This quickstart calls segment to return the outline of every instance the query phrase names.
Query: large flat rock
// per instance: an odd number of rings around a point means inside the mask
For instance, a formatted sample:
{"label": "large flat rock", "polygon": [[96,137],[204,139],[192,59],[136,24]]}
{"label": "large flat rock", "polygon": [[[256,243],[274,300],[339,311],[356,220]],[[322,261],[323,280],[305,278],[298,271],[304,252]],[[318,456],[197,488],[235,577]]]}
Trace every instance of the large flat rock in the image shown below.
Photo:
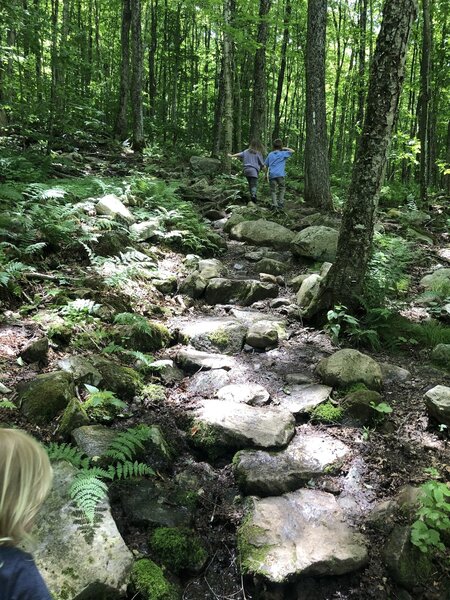
{"label": "large flat rock", "polygon": [[344,520],[343,514],[332,494],[313,490],[303,489],[280,496],[261,499],[250,498],[247,516],[239,531],[239,546],[243,571],[249,574],[260,575],[273,582],[282,583],[304,575],[318,576],[332,576],[345,574],[361,568],[367,563],[368,557],[366,542],[363,536],[349,526]]}
{"label": "large flat rock", "polygon": [[215,369],[222,369],[229,370],[236,366],[236,361],[231,357],[218,354],[202,352],[189,347],[178,352],[176,356],[175,361],[183,368],[187,370],[194,370],[194,371],[202,369],[206,370]]}
{"label": "large flat rock", "polygon": [[210,317],[204,316],[201,319],[180,323],[179,330],[179,334],[183,342],[191,344],[196,350],[210,352],[220,352],[226,354],[234,354],[240,352],[244,344],[245,338],[248,328],[236,319],[230,318]]}
{"label": "large flat rock", "polygon": [[245,494],[253,494],[261,496],[272,496],[295,490],[311,478],[322,474],[338,464],[351,452],[346,445],[326,434],[298,432],[286,449],[276,452],[270,452],[259,450],[243,450],[237,453],[233,461],[235,473],[239,486]]}
{"label": "large flat rock", "polygon": [[237,240],[244,241],[257,246],[268,246],[282,250],[289,250],[291,242],[295,235],[292,231],[281,225],[275,222],[267,221],[263,219],[259,219],[254,221],[244,221],[235,225],[231,230],[230,237]]}
{"label": "large flat rock", "polygon": [[[210,443],[214,442],[219,446],[233,448],[258,447],[268,448],[273,447],[282,447],[287,444],[294,434],[295,419],[291,413],[279,408],[253,407],[246,404],[223,400],[207,400],[202,402],[200,406],[195,412],[195,422],[198,429]],[[196,441],[201,445],[202,435],[198,435]]]}
{"label": "large flat rock", "polygon": [[289,388],[289,394],[278,398],[279,406],[291,412],[295,415],[307,412],[316,406],[328,400],[332,391],[332,388],[328,386],[317,384],[302,384],[300,385],[294,385]]}

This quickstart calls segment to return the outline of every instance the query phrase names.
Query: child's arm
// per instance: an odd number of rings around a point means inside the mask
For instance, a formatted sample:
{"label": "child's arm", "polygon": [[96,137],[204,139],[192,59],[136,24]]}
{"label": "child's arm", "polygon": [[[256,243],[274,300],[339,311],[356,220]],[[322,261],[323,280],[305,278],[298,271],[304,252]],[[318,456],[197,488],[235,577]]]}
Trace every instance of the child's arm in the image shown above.
{"label": "child's arm", "polygon": [[296,150],[286,147],[282,149],[285,151],[288,151],[292,153],[296,152],[294,151]]}
{"label": "child's arm", "polygon": [[238,152],[240,153],[232,154],[228,153],[228,157],[233,158],[241,158],[241,154],[243,153]]}

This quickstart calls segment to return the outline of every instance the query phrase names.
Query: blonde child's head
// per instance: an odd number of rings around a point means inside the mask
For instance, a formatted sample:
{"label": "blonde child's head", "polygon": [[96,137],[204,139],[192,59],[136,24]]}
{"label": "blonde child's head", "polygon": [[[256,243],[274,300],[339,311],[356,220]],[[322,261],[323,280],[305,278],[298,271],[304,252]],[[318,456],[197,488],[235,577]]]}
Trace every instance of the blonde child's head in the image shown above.
{"label": "blonde child's head", "polygon": [[17,544],[30,532],[34,519],[46,497],[51,486],[53,476],[52,469],[47,454],[41,445],[32,437],[20,430],[0,428],[0,543]]}

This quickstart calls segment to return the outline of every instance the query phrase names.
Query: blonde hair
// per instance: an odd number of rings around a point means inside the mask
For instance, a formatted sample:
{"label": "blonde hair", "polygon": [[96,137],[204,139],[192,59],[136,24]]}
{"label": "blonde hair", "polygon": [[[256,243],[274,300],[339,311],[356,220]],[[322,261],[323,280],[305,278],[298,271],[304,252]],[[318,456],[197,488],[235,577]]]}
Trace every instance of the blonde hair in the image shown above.
{"label": "blonde hair", "polygon": [[43,447],[31,436],[20,430],[0,428],[0,543],[18,544],[30,531],[34,520],[51,487],[53,474],[49,459]]}

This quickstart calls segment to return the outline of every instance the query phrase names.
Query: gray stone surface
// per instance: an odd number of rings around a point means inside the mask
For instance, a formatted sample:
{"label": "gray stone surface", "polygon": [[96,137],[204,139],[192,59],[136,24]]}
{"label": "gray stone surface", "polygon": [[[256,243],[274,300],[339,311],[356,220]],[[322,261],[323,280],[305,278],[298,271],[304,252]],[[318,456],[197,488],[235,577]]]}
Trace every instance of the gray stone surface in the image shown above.
{"label": "gray stone surface", "polygon": [[440,423],[450,426],[450,387],[439,385],[427,391],[424,396],[425,403],[430,416]]}
{"label": "gray stone surface", "polygon": [[244,383],[240,384],[230,384],[220,388],[217,392],[216,396],[221,400],[225,400],[235,402],[240,402],[254,406],[264,406],[269,402],[270,396],[269,392],[261,385],[253,383]]}
{"label": "gray stone surface", "polygon": [[338,230],[323,226],[311,226],[304,229],[297,234],[292,241],[291,248],[294,255],[310,258],[315,260],[334,261],[336,256],[337,242],[339,234]]}
{"label": "gray stone surface", "polygon": [[275,276],[277,275],[281,275],[287,271],[288,267],[286,263],[275,260],[268,258],[263,258],[255,264],[255,267],[259,273],[263,273],[270,274]]}
{"label": "gray stone surface", "polygon": [[47,337],[43,337],[39,339],[31,341],[20,353],[21,359],[22,357],[25,362],[30,363],[37,362],[43,364],[47,364],[49,345],[49,341]]}
{"label": "gray stone surface", "polygon": [[420,285],[427,290],[432,290],[443,285],[450,285],[450,268],[439,268],[427,275],[422,278],[420,282]]}
{"label": "gray stone surface", "polygon": [[434,348],[432,352],[432,361],[440,366],[441,366],[450,371],[450,344],[444,344],[440,343]]}
{"label": "gray stone surface", "polygon": [[332,494],[306,489],[285,494],[281,496],[261,499],[251,498],[246,523],[239,529],[241,560],[247,573],[263,576],[271,582],[282,583],[304,575],[331,576],[349,573],[363,567],[368,561],[366,542],[362,535],[345,523],[342,512]]}
{"label": "gray stone surface", "polygon": [[323,278],[317,274],[312,274],[304,278],[297,293],[296,297],[297,303],[300,307],[304,308],[308,307],[311,302],[315,299],[319,290],[319,285]]}
{"label": "gray stone surface", "polygon": [[411,373],[407,370],[403,368],[393,364],[389,363],[379,363],[381,369],[382,375],[383,384],[388,385],[407,382],[411,379]]}
{"label": "gray stone surface", "polygon": [[272,348],[278,345],[279,337],[283,333],[283,329],[276,322],[272,321],[261,320],[250,326],[246,336],[246,343],[253,347],[253,348],[260,349]]}
{"label": "gray stone surface", "polygon": [[233,448],[258,447],[284,447],[294,435],[295,418],[289,413],[279,408],[253,407],[246,404],[222,400],[205,400],[194,413],[195,422],[205,432],[209,433],[208,440],[214,439],[214,442],[221,446]]}
{"label": "gray stone surface", "polygon": [[100,425],[87,425],[76,428],[72,432],[72,436],[78,448],[84,452],[88,457],[100,456],[104,454],[108,449],[111,443],[118,434],[120,432]]}
{"label": "gray stone surface", "polygon": [[101,373],[99,372],[88,358],[77,355],[69,356],[59,361],[58,362],[58,367],[63,370],[71,373],[76,384],[87,384],[95,386],[98,386],[102,379]]}
{"label": "gray stone surface", "polygon": [[193,299],[197,299],[201,298],[204,294],[207,285],[207,281],[202,277],[198,271],[194,271],[187,276],[181,284],[179,289],[180,293],[188,296]]}
{"label": "gray stone surface", "polygon": [[240,489],[247,495],[269,496],[282,494],[299,488],[312,478],[330,470],[333,466],[337,466],[350,453],[350,449],[343,443],[325,434],[315,433],[306,433],[299,431],[284,450],[275,452],[270,452],[259,450],[243,450],[237,453],[233,461],[235,475]]}
{"label": "gray stone surface", "polygon": [[64,371],[56,371],[39,375],[31,380],[22,382],[17,386],[18,400],[21,411],[30,422],[40,425],[44,425],[48,424],[57,416],[59,412],[65,409],[72,398],[75,397],[75,388],[73,379],[71,374]]}
{"label": "gray stone surface", "polygon": [[190,320],[180,325],[179,334],[182,342],[191,344],[197,350],[208,352],[220,352],[226,354],[235,354],[241,351],[244,344],[247,328],[241,323],[235,319],[224,317],[212,317],[204,316],[198,320]]}
{"label": "gray stone surface", "polygon": [[130,231],[133,237],[138,241],[144,241],[149,240],[154,236],[156,232],[160,231],[161,227],[161,223],[159,217],[155,217],[139,223],[134,224],[130,226]]}
{"label": "gray stone surface", "polygon": [[211,369],[231,369],[237,365],[236,361],[232,357],[198,351],[188,347],[178,352],[175,359],[178,364],[183,368],[188,370]]}
{"label": "gray stone surface", "polygon": [[113,218],[119,216],[123,218],[130,223],[134,223],[135,219],[131,212],[129,210],[117,196],[113,194],[108,194],[98,200],[95,208],[98,215],[103,215],[108,216]]}
{"label": "gray stone surface", "polygon": [[232,227],[230,233],[230,237],[237,240],[244,241],[257,246],[269,246],[277,249],[284,250],[290,249],[290,244],[294,237],[294,233],[290,230],[274,222],[261,219],[253,221],[244,221]]}
{"label": "gray stone surface", "polygon": [[198,270],[203,279],[208,280],[214,278],[220,277],[225,269],[224,265],[220,260],[216,259],[201,259],[198,264]]}
{"label": "gray stone surface", "polygon": [[380,390],[382,379],[382,374],[379,364],[370,357],[356,350],[350,349],[344,349],[338,351],[329,357],[321,360],[315,370],[325,384],[342,388],[357,383],[363,383],[370,389]]}
{"label": "gray stone surface", "polygon": [[187,391],[191,394],[209,398],[214,397],[219,390],[231,383],[231,378],[227,370],[221,369],[214,370],[196,373],[189,381],[187,385]]}
{"label": "gray stone surface", "polygon": [[100,505],[102,518],[88,537],[70,498],[69,490],[77,470],[66,462],[54,463],[54,481],[52,490],[37,518],[30,549],[33,554],[35,561],[51,592],[57,598],[101,598],[104,591],[116,596],[125,592],[129,574],[133,561],[133,556],[126,546],[111,515],[109,505],[106,500]]}
{"label": "gray stone surface", "polygon": [[385,546],[383,554],[388,572],[395,582],[409,591],[413,592],[417,586],[424,584],[432,572],[432,564],[430,558],[411,543],[410,539],[411,531],[410,527],[403,527],[397,526],[392,532]]}
{"label": "gray stone surface", "polygon": [[313,408],[324,402],[329,398],[332,391],[332,387],[311,383],[307,383],[305,384],[291,385],[289,389],[289,393],[278,397],[277,400],[280,406],[281,407],[289,411],[295,415],[307,412]]}
{"label": "gray stone surface", "polygon": [[255,280],[235,280],[223,278],[214,278],[209,280],[206,288],[205,297],[206,302],[212,305],[221,304],[238,303],[245,306],[248,306],[257,301],[269,298],[275,298],[278,294],[278,286],[272,283],[266,283]]}

